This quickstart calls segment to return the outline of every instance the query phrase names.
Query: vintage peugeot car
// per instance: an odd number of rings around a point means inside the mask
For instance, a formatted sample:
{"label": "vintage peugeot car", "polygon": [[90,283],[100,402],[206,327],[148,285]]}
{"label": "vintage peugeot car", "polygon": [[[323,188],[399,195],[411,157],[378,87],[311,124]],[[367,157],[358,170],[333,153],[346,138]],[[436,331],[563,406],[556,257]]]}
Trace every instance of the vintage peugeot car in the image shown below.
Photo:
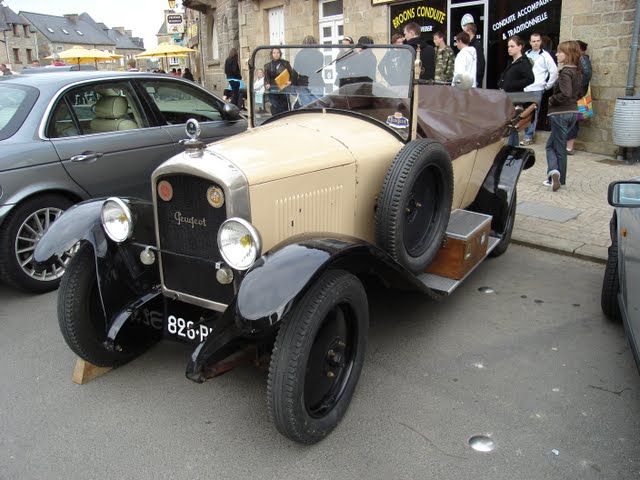
{"label": "vintage peugeot car", "polygon": [[[502,91],[458,88],[450,85],[423,85],[416,79],[419,62],[410,46],[315,46],[260,47],[252,53],[249,86],[258,68],[272,69],[267,77],[268,104],[256,111],[254,91],[249,94],[250,130],[206,147],[198,139],[198,122],[188,122],[186,150],[158,167],[151,177],[152,201],[121,197],[87,201],[68,210],[45,234],[35,252],[36,260],[45,263],[80,243],[59,289],[58,316],[63,338],[79,357],[98,366],[116,366],[133,358],[164,336],[197,344],[185,371],[188,378],[200,383],[215,373],[220,361],[249,346],[257,357],[270,355],[267,394],[268,411],[279,432],[297,442],[311,444],[323,439],[342,419],[353,395],[365,358],[369,317],[366,289],[375,281],[389,288],[411,289],[440,298],[447,295],[489,254],[496,256],[507,250],[515,218],[517,181],[522,170],[534,164],[533,150],[506,146],[503,138],[518,119],[512,102]],[[406,68],[387,78],[375,68],[391,56]],[[470,79],[459,78],[454,83],[468,84]]]}

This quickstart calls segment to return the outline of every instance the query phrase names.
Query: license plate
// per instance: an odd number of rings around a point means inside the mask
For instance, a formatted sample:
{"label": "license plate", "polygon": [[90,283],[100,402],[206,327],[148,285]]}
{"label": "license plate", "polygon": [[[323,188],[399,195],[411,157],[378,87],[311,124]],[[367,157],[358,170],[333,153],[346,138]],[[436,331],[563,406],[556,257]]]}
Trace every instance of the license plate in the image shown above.
{"label": "license plate", "polygon": [[212,332],[213,328],[201,323],[196,323],[190,320],[185,320],[184,318],[173,315],[168,315],[165,325],[165,335],[172,339],[190,343],[200,343],[206,339]]}

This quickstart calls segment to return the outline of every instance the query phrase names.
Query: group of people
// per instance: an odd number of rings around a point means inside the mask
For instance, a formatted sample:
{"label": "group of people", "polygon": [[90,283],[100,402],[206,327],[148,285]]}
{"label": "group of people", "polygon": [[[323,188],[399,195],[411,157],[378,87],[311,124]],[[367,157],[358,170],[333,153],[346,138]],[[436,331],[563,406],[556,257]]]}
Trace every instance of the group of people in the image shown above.
{"label": "group of people", "polygon": [[578,132],[578,100],[586,94],[591,78],[592,69],[590,59],[586,54],[587,44],[580,41],[565,41],[558,44],[556,56],[560,70],[549,52],[543,49],[542,36],[538,33],[533,33],[530,37],[531,50],[524,51],[525,45],[524,40],[516,35],[509,38],[507,46],[510,59],[498,82],[498,87],[507,92],[528,92],[532,93],[538,106],[533,120],[524,132],[524,139],[520,142],[517,130],[511,133],[508,143],[513,146],[526,146],[532,144],[545,92],[549,91],[547,116],[551,132],[545,147],[547,160],[547,177],[543,184],[550,187],[555,193],[566,183],[567,167],[567,155],[573,155],[573,145]]}
{"label": "group of people", "polygon": [[[482,87],[485,69],[485,59],[483,49],[480,41],[477,37],[477,26],[473,23],[467,23],[454,39],[458,51],[457,56],[451,47],[447,45],[446,38],[443,32],[437,30],[433,35],[433,45],[429,44],[421,35],[421,26],[415,22],[411,22],[404,26],[403,34],[393,34],[391,43],[400,45],[405,44],[411,46],[420,53],[421,66],[420,79],[446,83],[451,82],[456,74],[466,75],[473,80],[473,87]],[[403,65],[397,67],[390,61],[380,61],[379,71],[388,82],[392,84],[393,73],[395,68],[402,69],[407,67]],[[389,53],[390,58],[393,53]]]}

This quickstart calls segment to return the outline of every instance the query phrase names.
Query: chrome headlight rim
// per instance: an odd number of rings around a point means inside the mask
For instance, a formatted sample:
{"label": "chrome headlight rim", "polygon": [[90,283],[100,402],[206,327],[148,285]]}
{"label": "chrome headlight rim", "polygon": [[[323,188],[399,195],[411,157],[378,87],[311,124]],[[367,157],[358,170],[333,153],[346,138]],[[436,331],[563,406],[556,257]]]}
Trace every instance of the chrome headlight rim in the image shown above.
{"label": "chrome headlight rim", "polygon": [[[218,248],[223,259],[232,269],[239,271],[244,271],[249,269],[261,255],[262,249],[262,242],[258,231],[250,222],[238,217],[231,217],[223,222],[220,226],[217,237]],[[247,230],[255,247],[255,258],[247,265],[238,265],[229,259],[221,245],[222,235],[225,228],[229,223],[238,223]]]}
{"label": "chrome headlight rim", "polygon": [[[101,218],[102,226],[105,232],[110,239],[117,243],[122,243],[131,238],[133,231],[133,216],[129,207],[123,200],[117,197],[109,197],[103,203],[101,211]],[[125,216],[127,224],[127,231],[125,237],[117,237],[108,227],[108,223],[105,219],[105,207],[110,203],[115,203],[122,211]]]}

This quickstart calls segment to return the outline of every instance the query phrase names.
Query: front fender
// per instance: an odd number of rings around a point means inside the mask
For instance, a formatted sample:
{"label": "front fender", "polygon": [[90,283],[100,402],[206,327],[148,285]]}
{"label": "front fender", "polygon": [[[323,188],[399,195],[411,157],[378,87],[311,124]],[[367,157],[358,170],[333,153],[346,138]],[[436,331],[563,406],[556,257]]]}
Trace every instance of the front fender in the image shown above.
{"label": "front fender", "polygon": [[254,334],[269,330],[285,316],[302,297],[320,275],[329,268],[337,268],[347,270],[362,279],[376,278],[386,285],[407,290],[430,291],[414,275],[403,267],[385,252],[374,245],[354,237],[330,235],[321,236],[298,236],[278,245],[259,259],[247,273],[240,286],[236,299],[235,309],[237,325],[242,332]]}
{"label": "front fender", "polygon": [[[106,237],[101,220],[101,210],[106,198],[99,198],[86,201],[73,206],[62,215],[48,229],[38,243],[34,251],[34,258],[36,262],[45,263],[51,260],[55,255],[60,256],[66,251],[72,248],[78,241],[85,240],[92,244],[97,257],[104,258],[107,254],[109,243],[113,243]],[[134,228],[131,240],[142,244],[155,246],[154,221],[153,204],[150,202],[135,198],[120,198],[129,205],[133,216]]]}
{"label": "front fender", "polygon": [[498,236],[502,236],[506,227],[511,206],[519,177],[522,171],[533,166],[535,162],[535,155],[533,150],[518,147],[504,146],[498,153],[474,201],[467,209],[492,216],[491,232]]}

